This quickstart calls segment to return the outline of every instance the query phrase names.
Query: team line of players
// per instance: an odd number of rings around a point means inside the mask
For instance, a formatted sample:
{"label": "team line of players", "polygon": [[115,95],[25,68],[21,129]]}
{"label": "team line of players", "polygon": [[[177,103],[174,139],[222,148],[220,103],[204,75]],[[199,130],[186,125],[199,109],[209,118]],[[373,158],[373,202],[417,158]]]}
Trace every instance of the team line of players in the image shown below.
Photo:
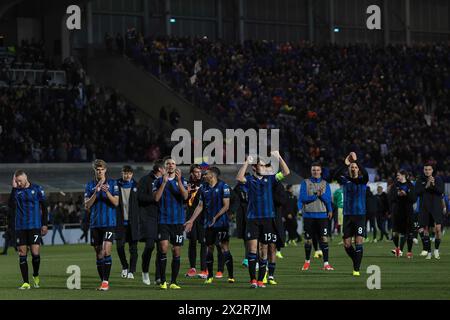
{"label": "team line of players", "polygon": [[[220,170],[216,167],[209,167],[201,180],[201,169],[197,166],[191,167],[191,177],[198,177],[188,184],[177,167],[174,159],[167,157],[161,162],[155,163],[152,172],[140,179],[139,183],[133,179],[133,169],[129,166],[123,166],[122,179],[116,180],[107,177],[107,164],[102,160],[93,161],[94,179],[87,184],[85,190],[85,205],[88,212],[91,231],[91,243],[95,250],[97,268],[101,284],[97,289],[103,291],[109,290],[109,280],[112,263],[112,242],[116,240],[118,253],[122,266],[122,277],[134,278],[137,260],[137,244],[139,240],[146,242],[142,258],[143,283],[150,285],[149,269],[151,253],[156,248],[155,277],[161,289],[180,289],[177,280],[180,268],[180,253],[184,240],[184,231],[189,234],[194,247],[189,249],[190,269],[186,276],[195,275],[195,239],[202,240],[205,252],[201,252],[202,274],[207,284],[213,282],[214,246],[220,250],[222,263],[227,266],[229,283],[234,283],[233,260],[229,245],[229,231],[230,187],[220,179]],[[241,227],[245,244],[251,288],[264,288],[266,283],[276,284],[274,277],[276,244],[282,231],[276,221],[276,212],[274,202],[274,186],[290,174],[289,168],[279,153],[275,151],[271,153],[280,163],[280,172],[275,173],[270,165],[259,159],[247,158],[237,175],[238,186],[246,193],[247,209]],[[31,250],[34,287],[39,288],[40,249],[41,237],[48,232],[46,198],[44,190],[38,185],[30,183],[25,171],[19,170],[14,173],[9,206],[15,210],[15,224],[20,266],[23,282],[19,289],[31,289],[28,272],[27,251]],[[408,247],[413,224],[412,212],[413,204],[419,195],[421,233],[426,249],[431,252],[431,246],[428,233],[431,220],[434,224],[436,233],[435,248],[435,257],[439,259],[440,230],[441,222],[439,208],[443,187],[442,179],[433,176],[433,167],[425,165],[424,176],[413,185],[401,169],[397,174],[397,181],[390,195],[394,220],[394,241],[398,252],[398,235],[404,235],[408,240]],[[345,251],[352,260],[354,276],[359,276],[363,253],[363,239],[366,233],[365,204],[368,173],[358,161],[355,153],[351,152],[334,174],[344,191],[343,222],[343,240]],[[331,192],[329,184],[321,177],[321,165],[312,163],[310,178],[304,180],[300,185],[299,204],[303,213],[305,238],[305,262],[302,269],[309,270],[310,264],[312,237],[318,234],[324,262],[323,270],[334,271],[328,260],[328,220],[331,214]],[[167,257],[170,246],[172,251],[171,278],[169,284],[166,279]],[[130,246],[130,262],[128,263],[125,254],[125,242]],[[184,209],[188,201],[188,220]],[[252,174],[247,173],[248,166],[252,166]]]}

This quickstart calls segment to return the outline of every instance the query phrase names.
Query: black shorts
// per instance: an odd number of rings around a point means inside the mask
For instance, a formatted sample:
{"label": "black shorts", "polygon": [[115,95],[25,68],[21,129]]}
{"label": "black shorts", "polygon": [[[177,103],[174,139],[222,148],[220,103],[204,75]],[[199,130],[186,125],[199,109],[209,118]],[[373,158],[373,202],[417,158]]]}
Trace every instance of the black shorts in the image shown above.
{"label": "black shorts", "polygon": [[359,236],[365,237],[366,233],[366,220],[365,215],[344,215],[343,220],[343,239]]}
{"label": "black shorts", "polygon": [[198,241],[199,243],[203,243],[205,239],[205,229],[203,225],[203,219],[200,219],[200,217],[197,217],[192,226],[192,227],[191,231],[186,234],[187,238],[191,241]]}
{"label": "black shorts", "polygon": [[228,242],[229,240],[229,228],[227,227],[222,227],[220,228],[207,228],[205,231],[205,237],[204,241],[207,246],[211,246],[217,244],[215,243]]}
{"label": "black shorts", "polygon": [[174,246],[182,246],[184,241],[184,226],[181,224],[159,224],[158,227],[158,241],[162,241],[169,240],[170,243]]}
{"label": "black shorts", "polygon": [[431,212],[423,211],[419,213],[419,221],[420,227],[434,227],[435,224],[440,224],[442,225],[443,220],[443,216],[442,211],[438,213],[433,211],[434,212]]}
{"label": "black shorts", "polygon": [[303,223],[304,232],[304,236],[306,240],[311,240],[314,235],[316,235],[320,237],[327,237],[329,232],[328,227],[328,218],[304,218]]}
{"label": "black shorts", "polygon": [[31,229],[27,230],[16,230],[16,236],[17,246],[23,246],[40,245],[41,243],[41,229]]}
{"label": "black shorts", "polygon": [[265,219],[248,219],[246,226],[246,240],[257,240],[264,244],[272,243],[276,243],[278,238],[278,233],[277,235],[274,219],[270,218]]}
{"label": "black shorts", "polygon": [[105,227],[101,228],[91,228],[91,245],[94,246],[102,246],[105,241],[109,242],[113,242],[115,238],[115,234],[116,228],[114,227]]}

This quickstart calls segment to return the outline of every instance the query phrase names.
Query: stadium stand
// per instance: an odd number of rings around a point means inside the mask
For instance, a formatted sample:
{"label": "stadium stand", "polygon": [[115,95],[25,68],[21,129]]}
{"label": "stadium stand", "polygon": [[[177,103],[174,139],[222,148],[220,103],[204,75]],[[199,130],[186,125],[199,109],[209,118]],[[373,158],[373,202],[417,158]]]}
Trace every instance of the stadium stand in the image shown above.
{"label": "stadium stand", "polygon": [[246,41],[244,45],[223,43],[202,38],[145,38],[138,34],[131,44],[130,57],[145,67],[147,71],[164,81],[190,101],[221,121],[228,128],[280,128],[282,147],[286,151],[286,160],[301,174],[306,174],[312,161],[322,161],[330,170],[350,150],[356,150],[366,166],[378,170],[376,180],[385,180],[399,167],[414,173],[420,172],[420,165],[426,160],[435,160],[440,175],[450,182],[449,161],[449,146],[445,142],[450,122],[450,57],[448,45],[438,44],[429,45],[373,47],[362,44],[343,46],[328,45],[320,46],[312,45],[306,42],[298,44],[290,43],[277,44],[269,41]]}

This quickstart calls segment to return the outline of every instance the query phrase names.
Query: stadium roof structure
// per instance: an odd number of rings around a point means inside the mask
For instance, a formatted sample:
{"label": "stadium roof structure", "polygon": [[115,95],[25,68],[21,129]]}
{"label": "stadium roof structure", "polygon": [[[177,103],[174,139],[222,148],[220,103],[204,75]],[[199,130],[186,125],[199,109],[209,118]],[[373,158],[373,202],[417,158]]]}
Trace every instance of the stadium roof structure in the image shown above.
{"label": "stadium roof structure", "polygon": [[[87,182],[93,178],[93,171],[90,163],[52,163],[36,164],[2,164],[0,167],[0,194],[9,194],[11,190],[11,182],[14,172],[18,169],[24,170],[27,174],[31,182],[41,185],[47,193],[70,193],[83,192]],[[127,164],[132,166],[134,170],[134,176],[137,180],[152,170],[153,163],[108,163],[108,173],[110,177],[117,178],[121,177],[121,169],[123,165]],[[221,179],[233,187],[236,183],[235,177],[239,169],[239,165],[218,165],[221,171]],[[283,182],[291,184],[298,184],[303,179],[292,173]],[[184,177],[188,180],[189,165],[181,165],[177,167],[182,171]]]}

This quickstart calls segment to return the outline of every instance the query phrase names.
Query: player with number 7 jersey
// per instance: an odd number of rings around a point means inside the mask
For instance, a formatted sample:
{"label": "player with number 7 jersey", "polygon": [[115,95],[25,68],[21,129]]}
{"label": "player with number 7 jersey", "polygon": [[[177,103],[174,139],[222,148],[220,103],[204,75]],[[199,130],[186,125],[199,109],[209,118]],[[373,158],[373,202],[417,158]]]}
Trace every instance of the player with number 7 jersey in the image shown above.
{"label": "player with number 7 jersey", "polygon": [[104,291],[109,290],[109,277],[112,265],[111,251],[116,227],[116,208],[119,204],[119,189],[116,180],[107,178],[106,175],[107,167],[106,162],[98,159],[93,162],[93,167],[95,174],[95,179],[91,181],[86,185],[85,194],[85,206],[89,213],[89,219],[91,231],[91,244],[95,249],[97,261],[97,269],[101,282],[101,286],[97,290]]}

